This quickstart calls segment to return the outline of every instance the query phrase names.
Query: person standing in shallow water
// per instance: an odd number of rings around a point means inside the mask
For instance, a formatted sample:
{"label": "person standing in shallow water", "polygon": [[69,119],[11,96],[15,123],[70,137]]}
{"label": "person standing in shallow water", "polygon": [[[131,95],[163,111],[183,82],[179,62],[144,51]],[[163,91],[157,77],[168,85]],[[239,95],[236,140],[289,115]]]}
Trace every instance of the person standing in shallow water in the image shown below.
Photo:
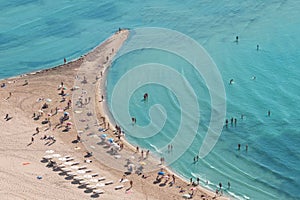
{"label": "person standing in shallow water", "polygon": [[238,41],[239,37],[237,35],[236,38],[235,42],[238,43]]}
{"label": "person standing in shallow water", "polygon": [[271,113],[269,109],[268,111],[268,117],[269,115],[269,118]]}
{"label": "person standing in shallow water", "polygon": [[241,144],[238,144],[238,150],[240,150]]}

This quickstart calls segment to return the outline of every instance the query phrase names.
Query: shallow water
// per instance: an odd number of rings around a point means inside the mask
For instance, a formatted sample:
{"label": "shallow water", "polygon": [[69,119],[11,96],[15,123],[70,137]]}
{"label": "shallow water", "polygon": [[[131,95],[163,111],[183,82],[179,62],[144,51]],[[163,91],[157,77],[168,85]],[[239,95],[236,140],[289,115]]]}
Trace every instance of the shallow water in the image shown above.
{"label": "shallow water", "polygon": [[[44,1],[24,0],[6,1],[0,0],[0,79],[28,72],[51,67],[63,63],[63,58],[74,59],[86,53],[108,37],[120,27],[136,28],[141,27],[160,27],[174,29],[190,36],[205,48],[218,67],[223,79],[226,92],[227,118],[237,117],[237,126],[230,126],[223,129],[222,134],[213,150],[208,156],[193,165],[193,160],[205,135],[211,114],[209,93],[204,81],[192,68],[189,63],[178,57],[166,52],[150,50],[138,51],[116,60],[108,75],[108,99],[110,100],[113,87],[122,75],[138,64],[153,62],[165,64],[171,66],[186,78],[196,92],[201,111],[199,128],[192,144],[178,161],[171,164],[171,168],[186,179],[200,177],[202,185],[215,190],[221,181],[226,193],[240,199],[299,199],[300,173],[299,166],[300,150],[299,146],[300,140],[298,128],[299,120],[299,75],[300,51],[299,27],[300,21],[300,4],[295,1],[265,1],[261,2],[247,1],[189,1],[155,1],[141,3],[137,1],[82,1],[78,2],[63,0],[58,3],[48,0]],[[127,136],[131,142],[153,151],[160,155],[168,156],[166,151],[159,149],[169,143],[175,135],[182,116],[193,117],[186,113],[181,113],[180,102],[174,93],[159,85],[147,84],[135,91],[130,100],[129,105],[130,115],[137,117],[137,125],[146,125],[150,122],[149,109],[152,105],[161,104],[168,115],[163,129],[155,136],[145,139]],[[140,100],[145,92],[149,93],[149,99],[146,103]],[[126,123],[125,132],[132,125],[129,118]],[[240,36],[238,44],[234,42],[236,35]],[[231,189],[227,190],[227,181],[231,182]],[[234,79],[234,85],[228,85],[230,79]],[[189,124],[185,124],[184,130],[190,130]],[[237,150],[237,143],[241,143],[241,151]],[[249,144],[249,151],[245,151],[245,144]],[[271,116],[267,117],[267,110],[271,110]],[[259,43],[259,52],[255,49]],[[242,121],[241,114],[245,116]],[[180,144],[173,146],[179,148]],[[210,183],[205,185],[206,180]],[[252,80],[253,75],[256,79]]]}

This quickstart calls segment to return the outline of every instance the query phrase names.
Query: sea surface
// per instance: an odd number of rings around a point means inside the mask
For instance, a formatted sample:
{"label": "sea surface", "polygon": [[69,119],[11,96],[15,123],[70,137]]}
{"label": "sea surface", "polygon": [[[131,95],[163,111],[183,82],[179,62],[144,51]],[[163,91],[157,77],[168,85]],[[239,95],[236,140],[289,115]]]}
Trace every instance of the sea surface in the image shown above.
{"label": "sea surface", "polygon": [[[191,144],[178,159],[170,164],[171,169],[188,180],[200,178],[200,184],[215,191],[222,182],[222,192],[236,199],[300,199],[300,133],[299,129],[300,119],[300,81],[299,77],[300,71],[300,3],[296,1],[281,0],[251,1],[226,0],[222,1],[194,0],[181,1],[177,0],[127,1],[91,0],[87,1],[55,0],[0,0],[0,79],[56,66],[63,63],[63,58],[70,60],[75,59],[88,52],[120,28],[130,28],[133,35],[136,28],[151,27],[158,27],[176,30],[192,38],[205,49],[217,66],[223,79],[226,95],[226,117],[229,121],[228,128],[224,126],[221,135],[213,149],[207,156],[194,162],[209,126],[211,113],[211,105],[210,92],[203,77],[195,71],[192,65],[183,58],[168,52],[152,49],[145,49],[132,52],[115,60],[108,73],[107,88],[107,99],[110,104],[113,90],[119,79],[132,69],[143,64],[158,63],[171,67],[187,80],[196,94],[200,112],[200,119],[197,130]],[[132,128],[131,119],[122,122],[128,140],[133,144],[152,151],[156,155],[168,158],[172,152],[167,151],[165,147],[172,142],[185,116],[194,118],[181,109],[182,99],[176,96],[176,92],[154,82],[150,84],[141,85],[123,105],[128,107],[128,112],[137,119],[136,126],[147,126],[155,116],[150,113],[152,106],[159,104],[167,115],[163,128],[155,135],[145,138],[132,135],[127,131]],[[182,125],[185,131],[191,130],[191,124],[187,123]],[[148,101],[142,101],[144,93],[149,93]],[[230,118],[237,118],[237,123],[231,125]],[[173,149],[181,148],[180,144],[175,143]],[[146,78],[148,74],[142,72],[140,76]],[[125,45],[129,45],[133,37],[131,37]],[[187,90],[187,96],[194,95]],[[240,37],[236,43],[236,36]],[[157,70],[158,77],[161,70]],[[238,144],[242,145],[238,151]]]}

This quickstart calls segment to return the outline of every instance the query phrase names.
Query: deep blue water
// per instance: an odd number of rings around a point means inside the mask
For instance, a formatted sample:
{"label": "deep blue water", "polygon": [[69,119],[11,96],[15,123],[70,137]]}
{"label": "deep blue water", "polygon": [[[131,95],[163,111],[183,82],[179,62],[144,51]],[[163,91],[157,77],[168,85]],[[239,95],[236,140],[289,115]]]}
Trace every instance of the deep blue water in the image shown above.
{"label": "deep blue water", "polygon": [[[300,83],[298,76],[300,59],[300,27],[300,4],[296,1],[238,1],[234,0],[222,1],[182,1],[156,0],[143,2],[137,1],[78,1],[22,0],[8,1],[0,0],[0,79],[62,64],[64,56],[69,60],[74,59],[86,53],[108,37],[119,28],[159,27],[172,29],[183,33],[194,39],[203,46],[217,65],[223,79],[226,93],[226,118],[237,117],[237,126],[230,126],[223,129],[222,134],[212,152],[194,165],[193,158],[198,152],[199,147],[207,130],[211,113],[209,92],[202,77],[194,71],[190,64],[178,56],[165,52],[152,50],[136,51],[115,61],[108,76],[108,99],[110,100],[113,87],[124,73],[140,64],[155,62],[171,66],[186,78],[196,92],[201,115],[198,131],[193,143],[177,161],[171,164],[172,169],[187,179],[199,177],[203,186],[216,190],[218,182],[222,182],[227,194],[243,199],[300,199],[299,191],[300,183],[300,139],[298,130],[300,109],[298,103],[300,99],[298,90]],[[146,139],[132,137],[127,133],[129,141],[142,147],[156,151],[171,142],[178,129],[178,125],[182,119],[179,100],[173,92],[157,84],[148,84],[142,86],[132,94],[129,104],[129,113],[137,118],[137,124],[143,126],[150,122],[149,109],[152,105],[161,104],[168,114],[166,124],[157,135]],[[140,101],[145,91],[149,93],[149,99],[147,103]],[[168,152],[161,151],[156,153],[168,157]],[[234,42],[236,35],[240,36],[238,44]],[[241,151],[237,150],[237,143],[241,143]],[[231,188],[227,190],[227,181],[231,182]],[[229,85],[229,79],[234,79],[234,84]],[[271,117],[267,116],[267,110],[271,110]],[[185,124],[185,129],[190,130],[189,124]],[[244,151],[247,143],[249,147],[248,152]],[[130,125],[130,119],[123,123]],[[255,50],[259,43],[259,51]],[[244,114],[244,120],[239,117]],[[125,131],[130,128],[124,126]],[[209,184],[204,184],[207,179]]]}

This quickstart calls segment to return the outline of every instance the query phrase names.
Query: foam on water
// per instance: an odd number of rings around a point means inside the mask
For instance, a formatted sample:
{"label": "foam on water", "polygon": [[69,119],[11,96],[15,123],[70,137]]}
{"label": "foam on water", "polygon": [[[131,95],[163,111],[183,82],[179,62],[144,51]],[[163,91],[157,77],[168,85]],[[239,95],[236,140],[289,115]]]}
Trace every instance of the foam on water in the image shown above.
{"label": "foam on water", "polygon": [[[173,29],[188,35],[201,44],[209,53],[219,68],[224,81],[227,99],[227,118],[235,117],[238,121],[236,127],[230,125],[224,129],[220,138],[213,150],[205,159],[193,164],[193,158],[198,152],[208,126],[211,114],[210,105],[210,97],[204,81],[186,61],[173,55],[158,51],[147,50],[133,53],[114,62],[108,77],[108,101],[113,87],[121,76],[137,64],[155,62],[171,66],[187,79],[197,93],[201,119],[197,135],[192,144],[177,162],[171,164],[172,169],[185,178],[200,177],[202,186],[215,190],[221,181],[225,188],[229,180],[232,187],[224,192],[238,199],[299,199],[300,175],[300,150],[299,146],[300,140],[298,128],[300,112],[299,105],[299,85],[300,41],[299,37],[300,5],[297,1],[254,1],[250,0],[202,1],[157,0],[142,2],[136,0],[130,1],[76,1],[62,0],[58,3],[50,0],[41,1],[29,0],[20,0],[10,1],[0,0],[0,79],[53,66],[63,63],[63,58],[74,59],[86,53],[109,36],[120,27],[130,28],[155,26]],[[138,125],[147,125],[149,121],[149,108],[156,104],[161,104],[168,114],[166,124],[158,134],[145,140],[128,136],[129,141],[142,147],[150,149],[160,155],[168,154],[160,148],[172,141],[180,123],[181,115],[193,118],[189,113],[180,113],[180,103],[174,94],[165,88],[157,85],[147,85],[136,90],[130,101],[130,113],[136,117]],[[146,105],[140,101],[146,90],[150,96],[149,101]],[[236,34],[239,36],[239,44],[234,42]],[[242,150],[237,150],[237,143],[242,144]],[[267,110],[271,110],[271,117],[267,117]],[[249,144],[249,151],[245,151],[245,144]],[[234,79],[234,84],[229,85],[230,79]],[[190,130],[188,123],[184,130]],[[181,148],[179,143],[173,148]],[[257,43],[260,49],[256,50]],[[244,119],[239,118],[244,114]],[[205,184],[208,179],[209,185]]]}

